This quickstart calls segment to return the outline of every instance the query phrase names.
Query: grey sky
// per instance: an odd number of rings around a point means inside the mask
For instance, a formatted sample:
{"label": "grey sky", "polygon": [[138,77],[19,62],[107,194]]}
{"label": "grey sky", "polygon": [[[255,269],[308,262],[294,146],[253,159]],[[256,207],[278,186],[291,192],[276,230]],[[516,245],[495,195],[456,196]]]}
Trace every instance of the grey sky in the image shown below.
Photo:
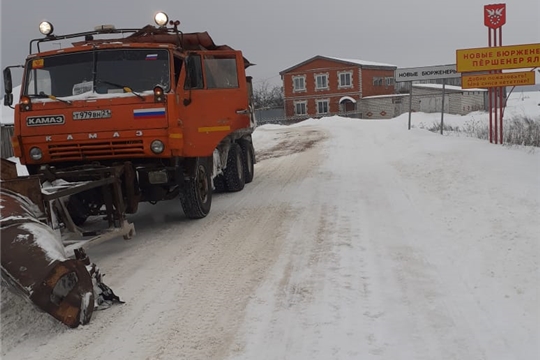
{"label": "grey sky", "polygon": [[[28,54],[29,39],[39,38],[38,23],[45,19],[53,23],[56,34],[87,31],[100,24],[113,24],[117,27],[138,27],[153,23],[153,14],[159,10],[165,11],[171,19],[180,20],[183,32],[208,31],[217,44],[226,44],[243,51],[245,57],[258,65],[248,70],[256,82],[267,80],[272,84],[281,84],[278,72],[316,55],[352,58],[395,64],[399,67],[407,67],[455,63],[455,49],[487,46],[487,29],[483,23],[483,6],[490,3],[485,0],[391,0],[370,1],[352,0],[275,0],[271,1],[243,0],[208,0],[190,1],[168,0],[95,0],[91,1],[59,0],[38,1],[34,0],[1,0],[0,16],[1,22],[0,64],[2,68],[8,65],[21,64]],[[507,22],[503,29],[503,45],[540,43],[540,0],[507,0]]]}

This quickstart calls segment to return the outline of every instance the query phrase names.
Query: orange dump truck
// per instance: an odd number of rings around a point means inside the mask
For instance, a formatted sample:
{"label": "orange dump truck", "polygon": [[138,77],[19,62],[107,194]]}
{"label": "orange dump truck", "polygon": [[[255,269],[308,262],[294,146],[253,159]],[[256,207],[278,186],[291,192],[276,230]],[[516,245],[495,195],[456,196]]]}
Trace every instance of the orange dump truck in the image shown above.
{"label": "orange dump truck", "polygon": [[[154,202],[179,198],[187,218],[204,218],[210,210],[213,190],[237,192],[253,179],[255,157],[251,135],[256,125],[251,101],[252,93],[251,78],[246,76],[245,69],[252,64],[238,51],[224,45],[215,45],[208,33],[183,33],[178,29],[179,21],[170,21],[163,12],[155,15],[156,26],[148,25],[139,29],[118,29],[110,25],[97,26],[93,31],[63,35],[54,34],[52,25],[46,21],[39,25],[45,37],[30,41],[30,54],[25,62],[19,102],[15,106],[15,127],[12,142],[15,154],[30,172],[50,181],[59,180],[81,184],[113,176],[117,179],[115,192],[92,187],[70,194],[67,209],[75,225],[82,225],[89,216],[102,215],[107,207],[109,222],[117,224],[124,219],[124,213],[135,213],[139,202]],[[5,105],[13,106],[11,67],[4,69]],[[70,40],[70,46],[49,50],[63,40]]]}

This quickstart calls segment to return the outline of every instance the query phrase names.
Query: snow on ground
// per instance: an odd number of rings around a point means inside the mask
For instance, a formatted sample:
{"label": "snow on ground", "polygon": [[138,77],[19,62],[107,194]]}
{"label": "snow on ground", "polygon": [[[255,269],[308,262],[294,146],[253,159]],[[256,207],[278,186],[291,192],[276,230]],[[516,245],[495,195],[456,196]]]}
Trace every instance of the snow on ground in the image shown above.
{"label": "snow on ground", "polygon": [[[520,92],[515,90],[509,96],[506,108],[504,109],[503,124],[506,124],[517,119],[527,117],[540,122],[540,91]],[[471,125],[478,124],[489,125],[489,113],[482,111],[476,111],[465,115],[458,115],[444,114],[444,124],[456,128],[463,130],[467,129]],[[441,118],[441,113],[419,113],[412,113],[411,125],[414,127],[428,128],[435,124],[440,124]],[[402,121],[408,121],[408,113],[398,116]]]}
{"label": "snow on ground", "polygon": [[[130,241],[117,239],[90,248],[89,256],[107,275],[104,280],[127,304],[96,312],[89,325],[70,330],[2,289],[1,336],[1,359],[191,359],[298,359],[540,359],[539,271],[540,152],[525,148],[497,146],[476,138],[443,136],[416,127],[408,131],[403,117],[388,121],[348,119],[333,117],[286,126],[264,125],[254,132],[257,159],[255,180],[239,193],[216,194],[209,217],[195,221],[185,220],[178,201],[143,206],[132,219],[138,234]],[[525,107],[533,116],[539,107]]]}

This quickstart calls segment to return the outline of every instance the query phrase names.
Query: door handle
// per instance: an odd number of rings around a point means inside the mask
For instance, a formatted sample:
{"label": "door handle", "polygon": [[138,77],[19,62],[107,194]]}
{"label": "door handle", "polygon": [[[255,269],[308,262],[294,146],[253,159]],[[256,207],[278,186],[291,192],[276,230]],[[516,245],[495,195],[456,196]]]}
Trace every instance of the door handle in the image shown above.
{"label": "door handle", "polygon": [[251,112],[247,109],[243,109],[241,110],[237,110],[236,113],[239,114],[248,114]]}

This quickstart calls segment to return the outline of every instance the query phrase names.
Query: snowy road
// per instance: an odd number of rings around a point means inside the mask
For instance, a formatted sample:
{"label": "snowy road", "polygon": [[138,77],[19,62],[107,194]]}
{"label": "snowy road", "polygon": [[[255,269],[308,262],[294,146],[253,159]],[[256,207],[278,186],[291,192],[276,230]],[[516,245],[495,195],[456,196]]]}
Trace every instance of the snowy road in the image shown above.
{"label": "snowy road", "polygon": [[90,325],[71,330],[34,310],[8,292],[2,291],[2,359],[229,359],[531,359],[539,357],[538,263],[540,154],[493,146],[476,139],[444,137],[421,130],[406,132],[401,121],[365,121],[331,118],[288,127],[266,126],[255,131],[258,160],[255,180],[240,193],[216,195],[210,216],[198,221],[186,221],[177,201],[145,207],[133,218],[138,234],[130,243],[119,239],[91,248],[89,255],[108,276],[104,279],[127,304],[96,313]]}

